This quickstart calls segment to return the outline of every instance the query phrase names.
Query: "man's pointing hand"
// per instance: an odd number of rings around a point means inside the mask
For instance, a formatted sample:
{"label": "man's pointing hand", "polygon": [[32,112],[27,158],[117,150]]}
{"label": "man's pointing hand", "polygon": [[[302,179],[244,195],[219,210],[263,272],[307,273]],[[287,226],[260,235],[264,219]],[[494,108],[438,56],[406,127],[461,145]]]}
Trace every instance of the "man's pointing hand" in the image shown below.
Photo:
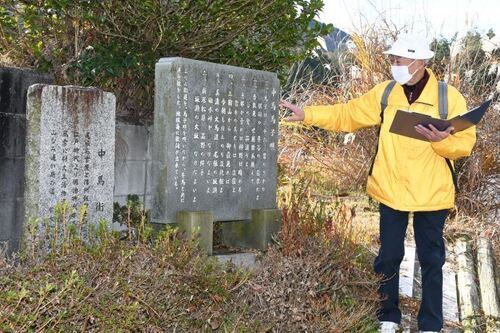
{"label": "man's pointing hand", "polygon": [[285,118],[285,121],[295,122],[298,121],[303,121],[305,116],[304,114],[304,110],[298,106],[290,103],[288,101],[282,100],[280,102],[280,107],[283,107],[288,109],[292,111],[294,115],[288,116],[290,117]]}

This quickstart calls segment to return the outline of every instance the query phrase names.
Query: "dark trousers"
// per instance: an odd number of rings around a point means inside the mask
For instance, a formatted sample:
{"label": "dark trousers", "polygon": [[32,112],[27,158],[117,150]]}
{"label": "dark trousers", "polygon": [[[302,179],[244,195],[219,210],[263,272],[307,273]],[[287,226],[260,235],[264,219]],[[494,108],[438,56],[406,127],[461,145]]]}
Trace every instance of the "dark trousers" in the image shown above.
{"label": "dark trousers", "polygon": [[[443,229],[448,210],[438,210],[440,211],[414,212],[413,224],[417,253],[422,273],[422,299],[418,316],[418,324],[419,330],[428,331],[440,331],[443,325],[442,304],[442,292],[443,284],[442,267],[445,261],[445,249],[443,237]],[[399,324],[401,320],[401,313],[399,309],[399,274],[400,264],[404,256],[404,242],[408,221],[408,212],[397,211],[380,203],[380,249],[374,263],[374,270],[385,277],[380,286],[379,292],[383,298],[382,305],[377,314],[379,321],[391,321]]]}

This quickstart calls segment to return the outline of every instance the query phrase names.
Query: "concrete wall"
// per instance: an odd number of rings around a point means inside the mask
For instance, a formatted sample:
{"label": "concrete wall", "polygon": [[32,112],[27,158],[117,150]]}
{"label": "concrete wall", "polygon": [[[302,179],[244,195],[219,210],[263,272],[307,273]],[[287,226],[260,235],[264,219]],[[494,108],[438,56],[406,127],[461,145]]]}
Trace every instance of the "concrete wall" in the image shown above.
{"label": "concrete wall", "polygon": [[24,214],[24,204],[23,200],[24,190],[25,154],[26,122],[26,97],[28,86],[37,83],[53,83],[53,77],[47,74],[43,74],[31,71],[5,67],[0,67],[0,244],[1,250],[5,250],[9,253],[18,249],[22,235]]}
{"label": "concrete wall", "polygon": [[151,150],[152,126],[134,125],[121,121],[117,121],[116,126],[115,172],[115,178],[114,201],[124,205],[129,194],[134,194],[138,195],[141,201],[145,203],[147,208],[150,208],[152,196],[151,189]]}

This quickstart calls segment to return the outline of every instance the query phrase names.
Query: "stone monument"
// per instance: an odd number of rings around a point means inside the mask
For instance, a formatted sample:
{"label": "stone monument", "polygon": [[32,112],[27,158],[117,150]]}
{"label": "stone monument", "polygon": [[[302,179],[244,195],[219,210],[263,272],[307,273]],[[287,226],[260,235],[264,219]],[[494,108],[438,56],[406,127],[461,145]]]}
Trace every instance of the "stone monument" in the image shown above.
{"label": "stone monument", "polygon": [[97,89],[68,86],[34,85],[29,88],[27,104],[27,118],[28,122],[25,203],[25,218],[49,218],[53,216],[56,204],[66,201],[73,210],[69,217],[71,222],[77,222],[79,209],[84,205],[88,206],[87,221],[91,223],[98,223],[102,218],[111,224],[113,211],[115,110],[115,95]]}
{"label": "stone monument", "polygon": [[[178,223],[188,229],[201,228],[202,243],[206,244],[207,251],[211,252],[211,229],[213,221],[241,221],[225,228],[229,241],[239,238],[243,243],[251,239],[264,237],[266,246],[271,233],[275,232],[279,213],[276,208],[277,156],[279,84],[276,74],[267,72],[180,58],[163,58],[156,64],[155,94],[155,113],[153,143],[153,196],[152,223]],[[265,226],[256,231],[246,229],[256,227],[255,216],[259,216],[261,220],[269,221],[275,227]],[[262,237],[252,236],[255,232],[262,233]],[[267,209],[269,214],[256,213]]]}
{"label": "stone monument", "polygon": [[26,95],[29,86],[38,83],[53,83],[52,75],[35,72],[30,70],[5,67],[0,67],[0,251],[6,248],[8,255],[18,250],[22,235],[24,215],[23,210],[25,155],[26,121]]}

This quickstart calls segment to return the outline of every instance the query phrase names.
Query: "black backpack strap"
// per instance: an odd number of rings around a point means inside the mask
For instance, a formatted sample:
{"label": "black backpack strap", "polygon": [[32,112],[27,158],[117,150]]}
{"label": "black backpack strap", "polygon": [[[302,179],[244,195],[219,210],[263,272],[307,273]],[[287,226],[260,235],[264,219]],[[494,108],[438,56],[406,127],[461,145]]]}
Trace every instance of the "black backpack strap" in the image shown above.
{"label": "black backpack strap", "polygon": [[388,98],[396,83],[396,80],[391,80],[384,90],[381,100],[380,107],[381,105],[380,119],[381,119],[379,128],[378,129],[377,138],[377,142],[375,154],[372,159],[368,174],[370,176],[372,173],[373,168],[375,159],[378,152],[379,145],[380,135],[382,124],[384,120],[384,112],[388,104]]}
{"label": "black backpack strap", "polygon": [[[444,81],[439,81],[438,84],[439,93],[438,97],[439,103],[439,109],[440,119],[446,120],[448,116],[448,104],[447,85]],[[451,173],[456,193],[459,191],[458,182],[455,170],[453,165],[449,159],[445,157],[445,160]]]}
{"label": "black backpack strap", "polygon": [[445,160],[451,173],[453,182],[455,189],[456,193],[457,192],[459,191],[458,182],[458,181],[454,167],[451,162],[448,158],[445,158]]}

